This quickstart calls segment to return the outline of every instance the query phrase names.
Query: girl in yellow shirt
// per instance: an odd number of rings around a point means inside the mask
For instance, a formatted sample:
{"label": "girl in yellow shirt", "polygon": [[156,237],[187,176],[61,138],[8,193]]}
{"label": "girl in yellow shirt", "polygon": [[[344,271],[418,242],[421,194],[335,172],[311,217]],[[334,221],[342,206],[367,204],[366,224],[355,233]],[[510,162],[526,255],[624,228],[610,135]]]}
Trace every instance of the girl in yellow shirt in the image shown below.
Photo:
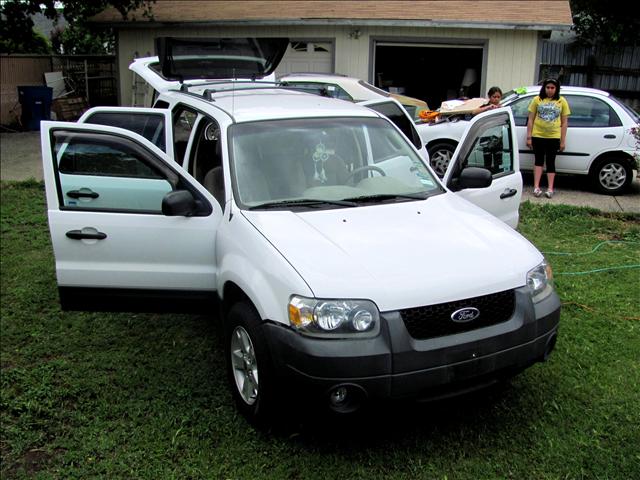
{"label": "girl in yellow shirt", "polygon": [[529,113],[527,127],[527,146],[534,151],[535,158],[534,175],[534,196],[539,197],[543,194],[539,186],[542,175],[543,167],[546,163],[548,189],[544,196],[552,198],[554,191],[555,169],[555,159],[557,152],[564,151],[568,121],[568,117],[571,113],[566,99],[560,96],[560,83],[554,79],[548,79],[543,82],[539,95],[533,98],[528,108]]}

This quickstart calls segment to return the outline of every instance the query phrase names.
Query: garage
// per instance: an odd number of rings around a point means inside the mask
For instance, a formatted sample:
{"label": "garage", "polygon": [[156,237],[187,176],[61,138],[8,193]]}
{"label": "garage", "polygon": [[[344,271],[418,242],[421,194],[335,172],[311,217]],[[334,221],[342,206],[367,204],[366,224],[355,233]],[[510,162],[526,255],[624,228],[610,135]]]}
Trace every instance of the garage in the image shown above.
{"label": "garage", "polygon": [[297,41],[291,41],[285,54],[275,72],[277,77],[290,73],[297,72],[333,73],[333,44],[329,42]]}
{"label": "garage", "polygon": [[374,80],[376,85],[383,89],[425,100],[431,108],[438,108],[444,100],[462,97],[474,98],[485,94],[481,90],[483,75],[484,44],[403,43],[384,41],[374,41]]}

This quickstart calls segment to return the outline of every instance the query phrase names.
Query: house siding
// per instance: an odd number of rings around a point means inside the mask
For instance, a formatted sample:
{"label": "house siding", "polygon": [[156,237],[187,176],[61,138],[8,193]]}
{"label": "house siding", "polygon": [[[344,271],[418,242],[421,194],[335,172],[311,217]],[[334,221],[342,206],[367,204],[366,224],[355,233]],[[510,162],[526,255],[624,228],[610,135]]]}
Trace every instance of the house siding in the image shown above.
{"label": "house siding", "polygon": [[[294,39],[305,39],[333,41],[335,72],[364,79],[372,82],[373,42],[377,39],[419,42],[469,42],[485,46],[485,62],[483,66],[482,91],[493,85],[498,85],[504,90],[534,83],[537,73],[536,58],[540,36],[537,31],[525,30],[404,27],[330,25],[326,26],[223,26],[160,28],[122,28],[118,30],[118,64],[120,75],[120,99],[122,106],[131,104],[132,74],[127,68],[137,52],[138,57],[154,54],[154,38],[159,36],[260,37],[288,37]],[[433,65],[433,72],[416,72],[416,75],[430,75],[440,69],[446,69],[448,65]],[[356,27],[360,32],[360,37],[356,39],[349,36]]]}

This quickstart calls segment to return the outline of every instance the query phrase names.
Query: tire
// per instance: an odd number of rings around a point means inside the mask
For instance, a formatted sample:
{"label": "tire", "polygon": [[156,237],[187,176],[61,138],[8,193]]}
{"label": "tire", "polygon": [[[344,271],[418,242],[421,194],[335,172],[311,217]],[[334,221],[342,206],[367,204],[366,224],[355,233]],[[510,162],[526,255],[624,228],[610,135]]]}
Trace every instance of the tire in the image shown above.
{"label": "tire", "polygon": [[434,144],[428,148],[429,157],[431,166],[439,177],[442,178],[446,172],[448,166],[455,150],[456,146],[450,143],[441,142]]}
{"label": "tire", "polygon": [[226,316],[225,329],[225,351],[229,386],[238,409],[247,419],[251,423],[260,427],[267,425],[272,415],[275,411],[276,402],[275,393],[275,378],[266,340],[263,333],[261,319],[253,306],[245,302],[240,302],[233,305]]}
{"label": "tire", "polygon": [[632,180],[633,172],[629,161],[623,158],[614,156],[609,156],[597,160],[592,167],[590,173],[590,177],[595,189],[600,193],[611,195],[617,195],[624,192],[629,186]]}

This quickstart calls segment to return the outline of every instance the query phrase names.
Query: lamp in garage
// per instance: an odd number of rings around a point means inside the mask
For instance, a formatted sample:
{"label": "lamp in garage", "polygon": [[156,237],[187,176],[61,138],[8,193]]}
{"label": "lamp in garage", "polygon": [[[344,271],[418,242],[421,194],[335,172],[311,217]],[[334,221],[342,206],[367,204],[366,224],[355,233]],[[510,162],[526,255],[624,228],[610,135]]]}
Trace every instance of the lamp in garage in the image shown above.
{"label": "lamp in garage", "polygon": [[468,93],[469,87],[474,84],[477,80],[477,73],[476,69],[471,68],[467,68],[464,72],[461,84],[460,91],[460,97],[466,97]]}

